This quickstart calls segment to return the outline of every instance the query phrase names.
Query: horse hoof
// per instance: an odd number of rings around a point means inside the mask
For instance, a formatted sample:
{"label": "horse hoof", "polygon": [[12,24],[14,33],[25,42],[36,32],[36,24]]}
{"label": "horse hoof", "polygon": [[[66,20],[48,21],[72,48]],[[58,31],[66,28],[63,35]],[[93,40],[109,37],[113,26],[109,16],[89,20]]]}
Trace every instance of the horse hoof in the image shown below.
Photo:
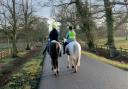
{"label": "horse hoof", "polygon": [[57,71],[57,75],[59,75],[59,71]]}
{"label": "horse hoof", "polygon": [[74,68],[74,66],[71,67]]}
{"label": "horse hoof", "polygon": [[57,73],[55,73],[54,76],[59,76],[59,72]]}
{"label": "horse hoof", "polygon": [[57,76],[57,73],[54,73],[54,76]]}
{"label": "horse hoof", "polygon": [[75,73],[77,73],[77,71],[72,72]]}

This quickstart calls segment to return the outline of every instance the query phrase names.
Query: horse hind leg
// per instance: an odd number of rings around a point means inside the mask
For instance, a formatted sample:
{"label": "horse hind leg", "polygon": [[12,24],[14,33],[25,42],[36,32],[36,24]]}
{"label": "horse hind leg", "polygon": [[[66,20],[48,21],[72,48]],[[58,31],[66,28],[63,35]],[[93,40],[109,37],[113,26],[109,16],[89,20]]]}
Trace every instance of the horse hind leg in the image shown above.
{"label": "horse hind leg", "polygon": [[70,68],[70,57],[68,55],[68,64],[67,68]]}
{"label": "horse hind leg", "polygon": [[74,70],[75,68],[74,73],[77,73],[79,64],[79,58],[77,58],[77,59],[73,61],[75,62],[74,65],[75,63]]}
{"label": "horse hind leg", "polygon": [[57,75],[56,72],[57,71],[56,68],[55,64],[53,62],[52,69],[55,76]]}
{"label": "horse hind leg", "polygon": [[59,75],[59,69],[56,67],[54,70],[54,74],[55,76]]}
{"label": "horse hind leg", "polygon": [[54,74],[55,76],[59,75],[59,69],[58,64],[58,60],[56,60],[55,65]]}
{"label": "horse hind leg", "polygon": [[55,68],[54,71],[54,75],[57,76],[57,72]]}
{"label": "horse hind leg", "polygon": [[53,71],[55,76],[59,75],[58,74],[57,71],[58,71],[56,66],[55,65]]}
{"label": "horse hind leg", "polygon": [[77,73],[78,69],[78,66],[76,64],[75,68],[74,73]]}
{"label": "horse hind leg", "polygon": [[72,57],[71,63],[72,65],[72,69],[76,68],[75,67],[75,60],[74,59],[76,58]]}
{"label": "horse hind leg", "polygon": [[77,73],[78,69],[78,66],[76,62],[74,68],[74,73]]}
{"label": "horse hind leg", "polygon": [[59,75],[59,70],[57,68],[57,75]]}
{"label": "horse hind leg", "polygon": [[59,67],[57,63],[56,69],[58,70],[56,72],[58,76],[59,74]]}

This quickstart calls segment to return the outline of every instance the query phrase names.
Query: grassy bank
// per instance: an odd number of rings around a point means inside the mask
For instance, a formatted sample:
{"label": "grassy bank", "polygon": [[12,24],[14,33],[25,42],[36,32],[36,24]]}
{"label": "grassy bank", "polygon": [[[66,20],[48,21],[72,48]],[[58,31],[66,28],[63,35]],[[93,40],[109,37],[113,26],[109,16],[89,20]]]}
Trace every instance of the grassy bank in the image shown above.
{"label": "grassy bank", "polygon": [[4,87],[3,85],[2,89],[37,89],[37,87],[39,80],[42,70],[42,65],[40,65],[42,62],[42,57],[40,54],[34,57],[29,61],[23,65],[22,64],[22,68],[12,75],[11,74],[11,79],[9,83],[7,83]]}
{"label": "grassy bank", "polygon": [[[0,64],[5,65],[11,62],[12,61],[16,60],[16,58],[8,57],[4,57],[6,58],[0,59]],[[21,57],[27,53],[29,51],[25,51],[24,52],[20,52],[19,51],[18,56]]]}
{"label": "grassy bank", "polygon": [[116,61],[108,59],[105,58],[91,53],[85,51],[81,51],[83,52],[81,53],[87,56],[93,58],[91,59],[95,59],[102,62],[109,64],[122,69],[128,70],[128,64],[123,63]]}

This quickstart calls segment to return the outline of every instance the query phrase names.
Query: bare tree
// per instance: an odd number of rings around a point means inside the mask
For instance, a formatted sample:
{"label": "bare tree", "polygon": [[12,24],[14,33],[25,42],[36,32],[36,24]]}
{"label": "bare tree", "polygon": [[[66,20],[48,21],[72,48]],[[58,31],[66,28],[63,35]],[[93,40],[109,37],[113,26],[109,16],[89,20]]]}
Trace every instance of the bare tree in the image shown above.
{"label": "bare tree", "polygon": [[114,34],[113,34],[114,32],[114,28],[113,24],[114,20],[113,21],[112,7],[109,0],[104,0],[104,4],[106,13],[106,18],[107,26],[107,30],[108,34],[107,34],[108,36],[108,40],[107,45],[109,46],[110,52],[110,56],[112,57],[116,56],[114,55],[115,51],[115,47],[114,38]]}
{"label": "bare tree", "polygon": [[92,15],[91,15],[89,10],[88,1],[86,0],[85,2],[85,6],[81,0],[75,0],[76,4],[76,7],[80,17],[82,25],[82,27],[84,30],[86,34],[85,35],[87,39],[87,42],[89,49],[93,51],[94,49],[94,38],[93,35],[94,37],[93,32],[94,28],[92,27],[95,27],[95,24],[92,19]]}
{"label": "bare tree", "polygon": [[[128,5],[128,1],[126,0],[110,0],[112,1],[108,0],[98,0],[103,4],[96,4],[96,3],[92,5],[90,3],[90,8],[88,2],[92,3],[91,2],[91,0],[84,0],[86,1],[80,0],[70,0],[66,2],[65,2],[61,0],[60,1],[62,2],[58,4],[54,4],[55,7],[59,7],[64,6],[68,7],[72,5],[72,4],[76,5],[77,12],[79,15],[81,21],[78,21],[82,24],[81,28],[83,25],[83,29],[85,29],[86,36],[88,45],[91,50],[91,47],[92,47],[93,50],[94,46],[94,34],[92,34],[93,30],[94,32],[95,26],[94,20],[97,23],[96,21],[100,21],[100,20],[105,23],[102,24],[108,23],[106,24],[107,30],[108,40],[107,44],[108,43],[110,49],[114,52],[115,48],[114,37],[114,30],[118,29],[118,28],[126,22],[127,22],[127,20],[128,16],[127,11],[121,9],[121,12],[119,8],[117,9],[116,5],[122,6],[126,6]],[[52,2],[54,1],[52,0],[51,0]],[[106,22],[105,20],[106,17]],[[94,27],[94,28],[90,28],[93,27]],[[114,19],[115,17],[115,21]],[[69,20],[68,18],[67,20]],[[90,44],[91,46],[89,46]]]}
{"label": "bare tree", "polygon": [[29,41],[30,36],[29,36],[31,32],[31,29],[30,28],[32,24],[33,23],[35,18],[32,17],[33,12],[32,1],[33,0],[22,0],[22,5],[23,19],[23,30],[25,30],[25,34],[24,32],[26,39],[27,46],[26,49],[29,50],[30,50],[30,45],[29,47],[30,39]]}
{"label": "bare tree", "polygon": [[2,17],[1,22],[1,24],[4,30],[3,31],[7,33],[11,36],[12,46],[13,52],[12,56],[15,57],[17,56],[17,53],[16,40],[17,35],[16,35],[19,23],[18,24],[20,16],[20,11],[21,11],[19,3],[16,3],[16,0],[7,0],[5,1],[1,1],[1,12],[2,14],[0,16]]}

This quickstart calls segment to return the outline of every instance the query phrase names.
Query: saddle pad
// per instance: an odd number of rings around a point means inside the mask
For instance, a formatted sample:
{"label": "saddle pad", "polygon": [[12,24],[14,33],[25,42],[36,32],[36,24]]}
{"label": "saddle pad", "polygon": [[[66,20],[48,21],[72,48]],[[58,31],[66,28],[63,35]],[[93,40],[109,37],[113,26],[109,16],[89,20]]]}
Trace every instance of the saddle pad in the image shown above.
{"label": "saddle pad", "polygon": [[58,41],[55,40],[50,41],[54,43]]}

